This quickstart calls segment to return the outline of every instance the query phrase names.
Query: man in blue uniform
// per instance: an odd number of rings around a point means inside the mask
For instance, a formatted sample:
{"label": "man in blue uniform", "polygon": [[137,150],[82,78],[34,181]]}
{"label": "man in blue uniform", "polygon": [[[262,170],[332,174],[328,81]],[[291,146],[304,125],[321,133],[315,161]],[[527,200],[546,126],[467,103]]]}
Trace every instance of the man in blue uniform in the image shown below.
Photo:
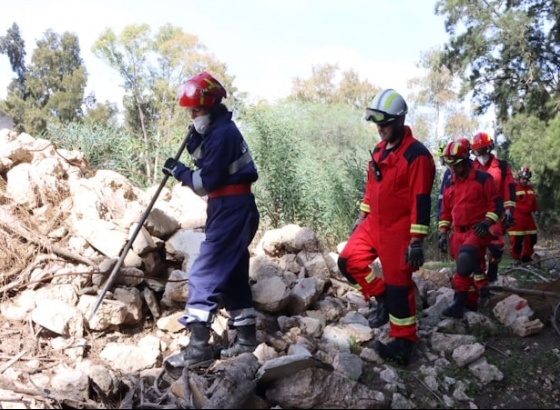
{"label": "man in blue uniform", "polygon": [[230,315],[229,325],[236,329],[237,338],[232,347],[221,350],[221,358],[228,358],[244,352],[252,352],[256,347],[256,319],[249,279],[249,246],[255,235],[259,224],[259,214],[250,185],[257,180],[258,174],[247,144],[232,118],[232,114],[221,101],[228,95],[219,81],[205,71],[186,81],[178,90],[179,105],[188,109],[194,125],[187,140],[187,150],[194,159],[196,169],[191,169],[173,158],[166,159],[162,172],[175,178],[201,196],[208,195],[205,239],[201,245],[200,252],[189,273],[188,298],[184,316],[178,321],[191,331],[190,342],[182,351],[167,358],[164,363],[167,369],[202,367],[210,365],[214,358],[212,347],[209,343],[210,328],[220,304]]}

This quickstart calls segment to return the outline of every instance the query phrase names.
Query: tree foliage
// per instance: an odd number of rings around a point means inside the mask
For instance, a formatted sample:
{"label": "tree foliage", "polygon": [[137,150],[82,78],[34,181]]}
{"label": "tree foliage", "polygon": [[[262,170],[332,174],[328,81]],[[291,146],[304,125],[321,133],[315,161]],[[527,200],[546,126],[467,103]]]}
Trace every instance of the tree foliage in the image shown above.
{"label": "tree foliage", "polygon": [[220,62],[199,42],[197,37],[169,24],[163,26],[153,34],[148,24],[126,26],[120,34],[116,34],[112,29],[106,29],[92,46],[93,53],[117,71],[123,80],[122,84],[125,94],[123,99],[125,126],[130,134],[140,136],[143,148],[142,171],[150,180],[159,175],[159,162],[162,158],[161,146],[179,144],[188,123],[187,113],[177,105],[176,88],[185,80],[201,71],[207,70],[217,77],[231,94],[236,91],[232,84],[233,78],[226,74],[226,65]]}
{"label": "tree foliage", "polygon": [[0,38],[1,52],[8,54],[12,68],[18,76],[9,85],[6,99],[0,102],[0,108],[12,117],[19,130],[39,135],[45,131],[49,121],[61,123],[68,123],[74,121],[80,121],[83,115],[81,107],[87,80],[87,73],[80,54],[80,49],[77,37],[73,34],[66,32],[60,35],[49,29],[45,32],[43,37],[37,41],[37,48],[33,51],[31,64],[26,68],[24,58],[26,54],[19,27],[14,23],[5,37]]}
{"label": "tree foliage", "polygon": [[137,172],[140,159],[141,148],[138,144],[138,140],[134,138],[121,129],[101,126],[94,124],[73,123],[67,124],[55,124],[51,123],[48,127],[48,137],[57,147],[69,150],[78,150],[84,154],[92,174],[99,169],[108,169],[118,172],[138,186],[148,186],[144,175]]}
{"label": "tree foliage", "polygon": [[292,80],[292,88],[289,98],[290,100],[330,104],[344,104],[359,109],[363,109],[370,103],[372,98],[380,89],[372,85],[366,80],[360,80],[358,74],[352,69],[339,74],[339,68],[337,64],[326,64],[313,66],[311,77],[304,79],[297,77]]}
{"label": "tree foliage", "polygon": [[358,211],[357,204],[362,199],[369,148],[373,147],[376,130],[364,123],[362,112],[347,106],[304,102],[285,101],[272,105],[263,103],[249,107],[243,118],[243,130],[249,142],[260,175],[256,185],[256,196],[263,221],[267,227],[276,227],[289,223],[296,223],[312,228],[329,242],[336,243],[346,239]]}
{"label": "tree foliage", "polygon": [[5,54],[8,56],[12,70],[17,76],[16,80],[22,88],[25,86],[25,77],[26,69],[25,58],[26,56],[25,43],[23,39],[18,25],[14,22],[12,26],[7,31],[6,36],[0,37],[0,54]]}
{"label": "tree foliage", "polygon": [[498,122],[504,122],[515,113],[531,113],[541,119],[546,120],[554,117],[558,111],[558,106],[552,108],[548,103],[557,99],[558,85],[558,67],[560,67],[560,41],[558,21],[560,10],[556,0],[438,0],[435,10],[436,14],[445,16],[445,27],[450,39],[445,46],[443,60],[453,73],[464,79],[462,96],[471,90],[478,114],[485,113],[492,104],[496,107]]}

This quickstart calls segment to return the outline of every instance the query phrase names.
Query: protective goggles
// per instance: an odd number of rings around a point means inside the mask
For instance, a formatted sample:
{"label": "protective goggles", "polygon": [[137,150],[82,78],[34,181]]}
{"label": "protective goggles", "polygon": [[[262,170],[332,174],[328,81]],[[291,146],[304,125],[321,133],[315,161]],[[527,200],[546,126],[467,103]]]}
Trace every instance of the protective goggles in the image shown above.
{"label": "protective goggles", "polygon": [[442,158],[445,165],[450,166],[454,166],[460,163],[465,160],[465,158],[450,156],[443,156]]}
{"label": "protective goggles", "polygon": [[366,108],[365,120],[374,122],[375,124],[382,125],[388,124],[398,118],[398,116],[391,115],[381,111],[373,110],[368,108],[367,110]]}

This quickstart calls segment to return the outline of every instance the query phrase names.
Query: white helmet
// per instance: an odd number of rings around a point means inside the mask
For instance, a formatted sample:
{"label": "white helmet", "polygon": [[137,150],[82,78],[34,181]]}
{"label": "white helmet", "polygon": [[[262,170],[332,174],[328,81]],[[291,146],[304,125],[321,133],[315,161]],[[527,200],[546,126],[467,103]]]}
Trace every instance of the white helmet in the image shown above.
{"label": "white helmet", "polygon": [[366,113],[365,117],[366,121],[372,121],[377,124],[383,125],[392,121],[399,117],[407,115],[408,108],[406,103],[402,96],[393,89],[385,89],[374,97],[370,106],[366,109]]}

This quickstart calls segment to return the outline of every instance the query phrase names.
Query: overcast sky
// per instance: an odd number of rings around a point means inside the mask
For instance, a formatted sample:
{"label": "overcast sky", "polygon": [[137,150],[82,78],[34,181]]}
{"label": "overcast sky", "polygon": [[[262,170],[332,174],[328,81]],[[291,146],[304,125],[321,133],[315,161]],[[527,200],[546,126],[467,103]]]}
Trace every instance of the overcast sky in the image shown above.
{"label": "overcast sky", "polygon": [[[117,73],[91,53],[91,46],[105,28],[110,28],[119,34],[125,25],[147,23],[155,31],[167,22],[180,27],[186,32],[196,35],[199,39],[217,59],[227,64],[229,74],[235,76],[235,85],[252,96],[272,99],[289,94],[293,77],[308,78],[314,65],[329,63],[338,64],[342,70],[353,69],[363,78],[382,88],[394,88],[403,94],[407,93],[406,80],[421,73],[416,67],[422,52],[443,45],[447,39],[443,26],[443,18],[434,14],[435,0],[151,0],[97,0],[91,1],[61,0],[17,0],[4,7],[0,16],[0,35],[4,36],[13,23],[17,23],[26,43],[27,58],[30,59],[37,41],[49,27],[59,34],[68,31],[78,35],[82,54],[89,74],[86,94],[93,89],[99,101],[119,102],[122,94],[121,80]],[[6,55],[0,55],[0,97],[5,97],[7,85],[14,76]]]}

